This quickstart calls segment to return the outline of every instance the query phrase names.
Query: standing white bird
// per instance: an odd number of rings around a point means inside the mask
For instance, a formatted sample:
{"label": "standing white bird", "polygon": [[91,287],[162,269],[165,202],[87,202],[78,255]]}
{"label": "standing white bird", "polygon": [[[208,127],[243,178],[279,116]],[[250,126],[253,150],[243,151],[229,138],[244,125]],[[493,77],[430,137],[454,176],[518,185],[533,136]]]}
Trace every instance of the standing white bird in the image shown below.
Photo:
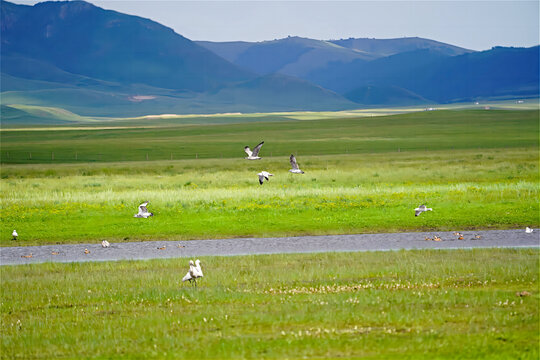
{"label": "standing white bird", "polygon": [[194,270],[193,270],[195,265],[194,264],[193,260],[190,260],[189,263],[189,270],[183,278],[182,280],[183,282],[188,281],[191,283],[192,279],[193,281],[193,277],[192,275]]}
{"label": "standing white bird", "polygon": [[195,262],[195,272],[196,278],[204,276],[201,267],[201,263],[199,259],[198,258]]}
{"label": "standing white bird", "polygon": [[304,171],[300,170],[295,157],[292,153],[290,157],[290,162],[292,169],[289,170],[289,172],[294,173],[300,174],[304,174]]}
{"label": "standing white bird", "polygon": [[101,242],[103,248],[107,248],[110,247],[110,243],[106,240],[103,240],[102,243]]}
{"label": "standing white bird", "polygon": [[264,141],[263,141],[257,145],[253,150],[252,152],[249,146],[245,146],[244,150],[248,156],[246,157],[245,158],[245,159],[250,160],[258,160],[262,158],[258,156],[258,155],[261,148],[264,143]]}
{"label": "standing white bird", "polygon": [[432,208],[427,208],[426,205],[420,205],[419,207],[415,209],[415,216],[419,216],[422,212],[431,211],[432,211]]}
{"label": "standing white bird", "polygon": [[534,230],[532,228],[526,227],[526,228],[525,232],[528,233],[532,233]]}
{"label": "standing white bird", "polygon": [[269,180],[269,176],[274,176],[274,175],[266,171],[262,171],[256,175],[258,175],[260,185],[262,185],[265,179],[268,181]]}
{"label": "standing white bird", "polygon": [[139,205],[138,209],[138,213],[134,215],[134,217],[139,218],[147,218],[154,215],[153,214],[153,213],[148,212],[147,207],[145,206],[147,206],[149,202],[147,201]]}
{"label": "standing white bird", "polygon": [[17,240],[18,236],[18,234],[16,230],[13,230],[12,235],[13,239],[12,237],[12,240]]}

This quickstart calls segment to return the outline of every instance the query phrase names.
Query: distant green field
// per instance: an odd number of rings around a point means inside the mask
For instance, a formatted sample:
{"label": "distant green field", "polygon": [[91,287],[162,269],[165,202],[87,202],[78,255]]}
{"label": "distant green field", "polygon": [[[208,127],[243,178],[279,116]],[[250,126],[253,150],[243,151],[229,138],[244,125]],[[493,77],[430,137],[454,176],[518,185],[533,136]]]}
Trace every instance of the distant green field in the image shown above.
{"label": "distant green field", "polygon": [[61,264],[42,264],[0,267],[1,358],[62,358],[273,359],[297,358],[438,359],[539,359],[539,249],[478,249],[350,253],[302,254],[201,258],[205,277],[196,289],[180,281],[187,270],[187,259]]}
{"label": "distant green field", "polygon": [[[338,119],[286,122],[173,127],[84,130],[2,131],[2,154],[0,208],[0,245],[14,245],[10,235],[13,228],[19,232],[21,245],[95,241],[106,238],[115,241],[162,239],[190,239],[255,236],[259,237],[316,234],[514,228],[539,225],[538,111],[440,111],[372,118]],[[243,145],[253,146],[265,139],[260,161],[244,161]],[[147,199],[155,216],[149,219],[132,218],[139,204]],[[304,175],[291,175],[288,155],[296,153]],[[424,202],[435,210],[416,218],[412,210]],[[256,174],[263,169],[276,175],[261,187]]]}
{"label": "distant green field", "polygon": [[312,155],[382,153],[403,151],[532,147],[538,146],[539,114],[538,110],[510,111],[463,110],[459,111],[436,111],[376,117],[331,118],[322,120],[292,121],[278,118],[279,122],[272,121],[217,125],[169,125],[152,128],[136,127],[113,129],[78,130],[0,131],[1,145],[1,164],[18,164],[102,162],[215,158],[242,158],[244,145],[254,146],[264,139],[265,145],[260,153],[262,157],[285,156],[294,153],[300,156]]}

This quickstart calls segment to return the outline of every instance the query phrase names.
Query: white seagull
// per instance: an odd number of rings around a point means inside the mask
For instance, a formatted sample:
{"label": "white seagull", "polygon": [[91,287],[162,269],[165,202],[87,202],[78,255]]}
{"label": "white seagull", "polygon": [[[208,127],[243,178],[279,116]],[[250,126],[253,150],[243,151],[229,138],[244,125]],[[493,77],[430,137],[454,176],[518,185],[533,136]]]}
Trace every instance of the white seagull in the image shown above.
{"label": "white seagull", "polygon": [[293,168],[289,170],[289,172],[294,173],[300,174],[304,174],[304,171],[300,170],[297,163],[295,156],[292,153],[290,157],[290,162],[292,167]]}
{"label": "white seagull", "polygon": [[422,212],[431,211],[432,211],[432,208],[427,208],[426,205],[420,205],[419,207],[415,209],[415,216],[419,216]]}
{"label": "white seagull", "polygon": [[101,242],[103,248],[107,248],[110,247],[110,243],[106,240],[103,240],[102,243]]}
{"label": "white seagull", "polygon": [[195,262],[195,266],[194,277],[197,278],[202,277],[204,276],[201,268],[200,261],[198,258]]}
{"label": "white seagull", "polygon": [[248,156],[249,157],[245,157],[245,159],[250,160],[258,160],[262,158],[258,156],[258,154],[261,148],[264,143],[264,141],[263,141],[257,145],[253,150],[252,152],[249,146],[245,146],[244,150]]}
{"label": "white seagull", "polygon": [[193,281],[193,275],[192,277],[193,270],[195,266],[193,260],[190,260],[189,263],[189,270],[183,278],[182,280],[183,282],[188,281],[191,283],[192,279]]}
{"label": "white seagull", "polygon": [[528,233],[532,233],[534,230],[532,228],[526,227],[526,228],[525,232]]}
{"label": "white seagull", "polygon": [[18,234],[15,229],[14,231],[13,229],[12,235],[13,239],[12,237],[13,240],[17,240]]}
{"label": "white seagull", "polygon": [[153,213],[148,212],[147,208],[146,206],[148,205],[148,201],[145,202],[139,205],[138,209],[138,213],[134,215],[134,217],[139,218],[147,218],[154,215],[153,214]]}
{"label": "white seagull", "polygon": [[268,181],[269,180],[269,176],[274,176],[274,175],[266,171],[262,171],[256,175],[258,175],[260,185],[262,185],[265,179]]}

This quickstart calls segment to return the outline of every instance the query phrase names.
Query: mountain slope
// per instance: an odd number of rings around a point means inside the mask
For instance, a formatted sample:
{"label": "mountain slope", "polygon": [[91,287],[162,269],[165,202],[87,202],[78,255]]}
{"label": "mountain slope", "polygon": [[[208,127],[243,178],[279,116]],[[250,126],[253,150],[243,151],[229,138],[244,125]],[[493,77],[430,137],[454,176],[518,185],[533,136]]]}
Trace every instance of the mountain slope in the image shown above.
{"label": "mountain slope", "polygon": [[330,40],[330,42],[345,48],[351,49],[355,51],[372,54],[378,57],[384,57],[400,53],[408,52],[425,49],[435,50],[449,56],[461,55],[473,51],[437,41],[416,37],[410,37],[406,38],[382,39],[358,38],[354,38],[335,40]]}
{"label": "mountain slope", "polygon": [[228,62],[211,52],[176,33],[171,29],[150,20],[102,9],[84,1],[39,3],[31,7],[18,5],[2,1],[1,13],[2,27],[2,56],[21,56],[49,63],[64,71],[103,80],[127,83],[142,83],[164,88],[203,91],[234,81],[243,81],[253,78],[252,74]]}
{"label": "mountain slope", "polygon": [[[325,68],[308,74],[307,79],[342,94],[351,94],[367,86],[390,87],[399,87],[436,102],[447,102],[469,100],[478,97],[509,96],[538,96],[539,86],[539,46],[529,48],[495,48],[484,52],[468,53],[458,56],[449,56],[437,50],[421,50],[393,55],[366,63],[357,61],[346,64],[330,64]],[[350,100],[356,98],[349,95]]]}
{"label": "mountain slope", "polygon": [[355,60],[371,60],[377,57],[370,54],[363,54],[337,45],[331,42],[298,37],[289,37],[283,39],[259,42],[226,42],[222,43],[201,41],[196,42],[203,46],[230,61],[240,66],[259,74],[278,73],[301,77],[313,70],[325,66],[330,62],[341,62],[345,63]]}
{"label": "mountain slope", "polygon": [[[319,86],[295,79],[273,82],[258,79],[258,75],[231,63],[216,54],[163,26],[150,20],[102,9],[83,1],[44,2],[32,6],[18,5],[1,1],[1,85],[3,105],[18,104],[62,108],[84,116],[134,116],[167,113],[201,113],[243,111],[279,111],[295,108],[311,110],[324,104],[330,108],[356,107],[354,103],[335,93],[321,90]],[[242,87],[251,82],[252,86],[242,96],[236,96]]]}

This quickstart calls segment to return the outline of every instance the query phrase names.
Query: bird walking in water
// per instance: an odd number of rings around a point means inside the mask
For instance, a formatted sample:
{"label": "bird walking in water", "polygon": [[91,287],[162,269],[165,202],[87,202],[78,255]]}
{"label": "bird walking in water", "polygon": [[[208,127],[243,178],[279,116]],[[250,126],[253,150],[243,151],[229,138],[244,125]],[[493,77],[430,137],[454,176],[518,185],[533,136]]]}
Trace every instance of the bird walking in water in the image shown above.
{"label": "bird walking in water", "polygon": [[258,160],[262,158],[258,156],[258,155],[261,148],[264,143],[264,141],[263,141],[257,145],[253,150],[253,151],[247,146],[244,147],[244,150],[248,156],[244,158],[247,160]]}
{"label": "bird walking in water", "polygon": [[134,215],[134,217],[139,218],[147,218],[154,215],[153,214],[153,213],[148,212],[147,207],[147,206],[149,202],[147,201],[139,205],[138,209],[138,213]]}
{"label": "bird walking in water", "polygon": [[422,213],[428,211],[432,211],[432,208],[427,208],[425,204],[421,205],[417,208],[415,210],[415,216],[419,216]]}
{"label": "bird walking in water", "polygon": [[262,171],[256,175],[258,175],[260,185],[262,185],[264,181],[264,180],[268,181],[270,176],[274,176],[274,175],[266,171]]}
{"label": "bird walking in water", "polygon": [[304,174],[304,171],[300,170],[295,157],[292,153],[290,157],[290,162],[292,169],[289,170],[289,172],[299,174]]}
{"label": "bird walking in water", "polygon": [[528,233],[532,233],[534,230],[532,228],[526,227],[526,228],[525,232]]}
{"label": "bird walking in water", "polygon": [[18,236],[18,234],[16,230],[13,230],[12,235],[12,240],[17,240]]}

